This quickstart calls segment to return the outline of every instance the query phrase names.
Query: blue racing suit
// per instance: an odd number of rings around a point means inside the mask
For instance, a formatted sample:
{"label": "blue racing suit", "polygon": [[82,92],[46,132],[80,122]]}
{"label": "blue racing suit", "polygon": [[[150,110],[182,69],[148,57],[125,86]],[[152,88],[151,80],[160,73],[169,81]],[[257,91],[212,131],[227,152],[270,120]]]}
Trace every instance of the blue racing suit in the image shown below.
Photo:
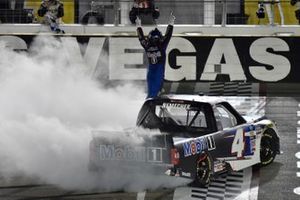
{"label": "blue racing suit", "polygon": [[145,49],[149,64],[147,71],[147,85],[148,91],[147,98],[150,98],[157,97],[163,85],[165,70],[166,54],[166,50],[172,35],[173,29],[173,25],[168,25],[165,36],[161,39],[159,43],[153,44],[145,37],[142,28],[140,27],[137,28],[137,32],[139,39],[140,42],[144,49]]}

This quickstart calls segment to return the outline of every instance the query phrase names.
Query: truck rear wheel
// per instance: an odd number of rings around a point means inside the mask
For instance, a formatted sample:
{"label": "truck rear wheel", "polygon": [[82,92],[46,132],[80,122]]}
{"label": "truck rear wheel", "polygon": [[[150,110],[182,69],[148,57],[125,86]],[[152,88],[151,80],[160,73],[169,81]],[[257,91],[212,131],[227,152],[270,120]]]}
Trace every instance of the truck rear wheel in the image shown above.
{"label": "truck rear wheel", "polygon": [[202,186],[207,186],[210,182],[211,175],[212,171],[212,166],[210,157],[206,154],[201,154],[197,162],[196,175],[194,182],[196,184]]}

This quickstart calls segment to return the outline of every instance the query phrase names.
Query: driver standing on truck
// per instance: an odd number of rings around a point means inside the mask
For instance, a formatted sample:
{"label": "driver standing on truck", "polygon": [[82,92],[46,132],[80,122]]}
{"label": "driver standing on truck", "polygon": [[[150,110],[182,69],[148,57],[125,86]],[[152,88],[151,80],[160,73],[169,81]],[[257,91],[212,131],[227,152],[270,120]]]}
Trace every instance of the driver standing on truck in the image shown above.
{"label": "driver standing on truck", "polygon": [[137,32],[139,40],[143,48],[145,49],[149,64],[147,70],[147,85],[148,91],[147,98],[153,98],[158,96],[161,89],[162,89],[164,78],[165,70],[166,54],[166,50],[172,35],[173,31],[173,27],[175,19],[175,16],[171,12],[169,23],[164,37],[161,32],[156,28],[149,32],[148,36],[145,37],[141,26],[141,21],[138,16],[136,20]]}

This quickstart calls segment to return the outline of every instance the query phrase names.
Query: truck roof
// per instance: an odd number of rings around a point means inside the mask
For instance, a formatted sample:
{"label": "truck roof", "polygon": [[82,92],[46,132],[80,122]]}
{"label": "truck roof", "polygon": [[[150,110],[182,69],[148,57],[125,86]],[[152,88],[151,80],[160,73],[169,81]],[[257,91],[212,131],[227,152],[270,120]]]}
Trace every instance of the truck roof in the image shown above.
{"label": "truck roof", "polygon": [[166,94],[168,95],[163,95],[159,98],[163,99],[178,100],[188,101],[192,101],[202,103],[208,103],[212,105],[223,102],[227,102],[227,101],[219,97],[205,96],[200,95],[182,94]]}

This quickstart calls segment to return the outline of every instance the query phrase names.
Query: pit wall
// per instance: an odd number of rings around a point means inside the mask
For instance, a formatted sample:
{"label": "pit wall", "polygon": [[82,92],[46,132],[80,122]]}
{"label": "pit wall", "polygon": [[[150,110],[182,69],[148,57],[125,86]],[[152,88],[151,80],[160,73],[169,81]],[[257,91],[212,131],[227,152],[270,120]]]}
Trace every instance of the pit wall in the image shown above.
{"label": "pit wall", "polygon": [[[173,90],[187,93],[207,90],[208,86],[202,86],[209,83],[210,88],[212,82],[234,82],[237,94],[240,87],[243,92],[245,87],[252,93],[265,93],[269,83],[275,89],[274,84],[296,84],[296,89],[292,93],[298,92],[300,57],[300,27],[296,26],[279,27],[233,26],[222,27],[188,26],[175,26],[174,33],[167,50],[166,74],[165,78],[167,87],[169,91]],[[137,38],[134,26],[126,27],[116,26],[92,26],[70,25],[61,27],[66,31],[66,35],[58,35],[69,57],[85,63],[92,75],[102,80],[115,81],[145,81],[147,60]],[[4,25],[0,25],[0,41],[4,42],[7,47],[17,50],[27,50],[36,36],[47,37],[53,34],[47,30],[49,28],[38,25]],[[163,33],[167,27],[163,25],[158,27]],[[146,33],[154,27],[145,27]],[[206,83],[199,86],[199,82]],[[222,86],[215,86],[218,90]],[[81,49],[82,45],[87,48]]]}

